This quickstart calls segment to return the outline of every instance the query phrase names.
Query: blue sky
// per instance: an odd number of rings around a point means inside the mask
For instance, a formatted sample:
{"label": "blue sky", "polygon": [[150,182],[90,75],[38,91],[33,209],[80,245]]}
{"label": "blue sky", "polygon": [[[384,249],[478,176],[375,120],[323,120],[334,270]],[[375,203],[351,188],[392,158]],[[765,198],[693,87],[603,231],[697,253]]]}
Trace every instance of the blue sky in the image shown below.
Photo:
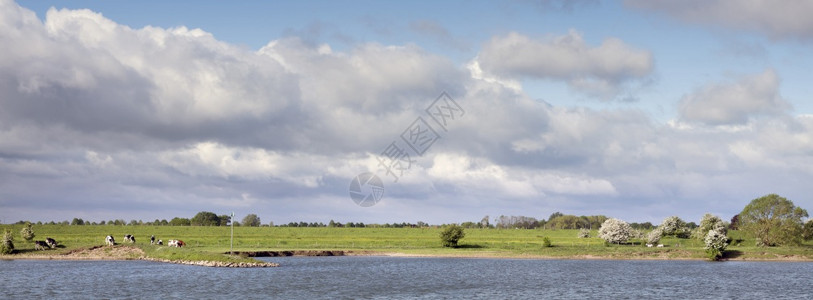
{"label": "blue sky", "polygon": [[[200,210],[258,214],[265,221],[454,222],[478,220],[484,215],[526,215],[543,218],[556,211],[580,215],[603,214],[628,220],[655,222],[674,214],[693,221],[709,211],[728,220],[753,198],[777,192],[807,209],[813,204],[807,184],[813,174],[813,125],[810,77],[813,22],[806,19],[813,7],[807,3],[758,1],[746,5],[728,0],[702,1],[473,1],[421,2],[359,1],[223,2],[3,1],[2,43],[13,46],[0,61],[1,116],[0,129],[0,219],[149,219],[190,216]],[[375,159],[444,90],[468,112],[427,153],[419,157],[399,183],[388,180]],[[365,171],[380,174],[387,190],[382,201],[373,207],[357,207],[347,195],[347,186],[355,175]]]}

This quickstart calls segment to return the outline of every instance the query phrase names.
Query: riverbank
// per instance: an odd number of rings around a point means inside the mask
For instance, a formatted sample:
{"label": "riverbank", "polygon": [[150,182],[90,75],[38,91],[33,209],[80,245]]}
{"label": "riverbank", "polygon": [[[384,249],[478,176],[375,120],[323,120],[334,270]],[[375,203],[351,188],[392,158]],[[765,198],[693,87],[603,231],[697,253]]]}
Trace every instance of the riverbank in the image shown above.
{"label": "riverbank", "polygon": [[[665,250],[661,253],[631,253],[611,255],[587,254],[568,256],[557,256],[527,253],[513,253],[501,251],[484,251],[456,253],[431,253],[427,251],[402,251],[340,250],[274,250],[252,251],[236,251],[231,255],[223,254],[215,260],[173,259],[150,257],[142,248],[133,246],[120,245],[115,247],[97,246],[75,249],[63,252],[38,251],[21,253],[9,255],[0,255],[0,259],[43,260],[140,260],[179,264],[213,267],[252,268],[253,267],[276,267],[280,264],[257,261],[252,259],[258,257],[315,256],[371,256],[441,258],[469,258],[476,259],[480,258],[497,259],[539,259],[548,260],[552,259],[571,260],[674,260],[678,261],[693,260],[705,260],[685,250],[677,251]],[[797,255],[786,255],[763,253],[756,255],[744,255],[733,250],[724,257],[722,261],[764,261],[807,262],[813,261],[811,258]],[[676,254],[682,252],[682,256]]]}
{"label": "riverbank", "polygon": [[[173,261],[216,261],[228,263],[257,263],[253,257],[302,255],[319,256],[360,255],[434,257],[533,259],[636,260],[706,260],[703,241],[665,237],[661,241],[664,247],[646,247],[642,240],[632,240],[627,244],[607,246],[594,229],[588,238],[578,238],[579,230],[467,229],[458,249],[442,247],[439,238],[440,228],[350,228],[236,227],[234,231],[233,250],[236,255],[228,255],[232,245],[230,229],[222,227],[182,226],[34,225],[35,241],[53,237],[59,244],[58,248],[42,251],[34,251],[34,243],[15,239],[16,254],[12,256],[0,256],[0,260],[42,256],[46,259],[88,259],[131,260],[143,257]],[[753,239],[733,229],[728,235],[733,239],[723,259],[731,261],[813,261],[813,242],[807,240],[802,246],[756,247]],[[105,235],[121,237],[127,234],[135,235],[138,242],[121,244],[114,247],[93,248],[103,244]],[[148,238],[153,235],[162,240],[183,239],[187,246],[182,248],[150,245]],[[9,229],[17,234],[22,227],[15,225],[0,225],[0,229]],[[543,247],[543,237],[553,242],[551,247]],[[139,249],[128,252],[118,247],[133,247]]]}
{"label": "riverbank", "polygon": [[213,267],[247,268],[262,267],[275,267],[279,266],[278,264],[258,261],[246,261],[246,258],[238,257],[234,258],[226,256],[213,260],[170,259],[150,256],[140,247],[124,245],[112,246],[99,246],[85,247],[74,249],[67,251],[55,251],[51,250],[37,251],[29,251],[7,255],[0,255],[0,260],[73,260],[114,261],[141,260],[177,264]]}

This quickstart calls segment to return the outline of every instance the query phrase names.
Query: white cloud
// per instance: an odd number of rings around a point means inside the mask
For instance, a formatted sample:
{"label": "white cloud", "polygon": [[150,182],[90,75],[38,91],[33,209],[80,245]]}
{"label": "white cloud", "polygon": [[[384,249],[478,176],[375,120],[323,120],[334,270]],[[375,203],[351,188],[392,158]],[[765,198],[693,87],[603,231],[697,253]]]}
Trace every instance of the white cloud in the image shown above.
{"label": "white cloud", "polygon": [[566,35],[549,37],[541,40],[536,40],[524,35],[513,32],[503,36],[496,36],[484,44],[477,60],[482,70],[500,77],[515,78],[527,77],[566,81],[572,88],[605,98],[610,98],[622,92],[624,83],[642,79],[650,75],[654,67],[654,59],[649,51],[634,48],[617,38],[607,38],[599,46],[590,46],[578,31],[570,30]]}
{"label": "white cloud", "polygon": [[[292,37],[272,41],[256,52],[221,42],[203,30],[183,28],[129,28],[89,11],[51,10],[42,22],[30,11],[0,0],[0,44],[11,45],[0,58],[0,205],[5,213],[46,220],[82,217],[98,220],[190,216],[199,210],[228,211],[235,207],[276,222],[344,220],[370,222],[457,222],[487,214],[549,215],[553,211],[606,214],[635,221],[650,215],[657,221],[668,215],[700,216],[710,204],[717,211],[739,211],[744,201],[769,192],[781,193],[805,207],[806,185],[794,182],[810,180],[813,127],[810,116],[787,116],[773,70],[734,82],[704,85],[681,102],[687,107],[679,120],[663,125],[636,109],[562,108],[527,97],[518,82],[525,77],[560,80],[579,90],[610,94],[652,74],[652,55],[611,38],[596,46],[588,45],[577,32],[539,41],[519,34],[494,37],[465,67],[414,45],[359,44],[341,51]],[[467,112],[454,123],[398,184],[387,181],[385,201],[369,209],[356,207],[346,194],[350,177],[380,168],[375,157],[407,127],[441,91],[447,91]]]}
{"label": "white cloud", "polygon": [[813,38],[813,19],[809,17],[813,12],[813,2],[809,1],[787,0],[750,0],[746,1],[730,0],[697,0],[681,1],[659,0],[626,0],[625,4],[635,8],[663,13],[688,22],[717,25],[729,28],[754,31],[759,32],[775,39],[797,39],[808,40]]}
{"label": "white cloud", "polygon": [[679,112],[682,119],[688,121],[716,125],[743,124],[757,116],[782,114],[791,108],[789,103],[783,99],[779,93],[780,80],[775,71],[768,69],[762,73],[741,78],[736,82],[711,84],[705,86],[682,98],[679,105]]}

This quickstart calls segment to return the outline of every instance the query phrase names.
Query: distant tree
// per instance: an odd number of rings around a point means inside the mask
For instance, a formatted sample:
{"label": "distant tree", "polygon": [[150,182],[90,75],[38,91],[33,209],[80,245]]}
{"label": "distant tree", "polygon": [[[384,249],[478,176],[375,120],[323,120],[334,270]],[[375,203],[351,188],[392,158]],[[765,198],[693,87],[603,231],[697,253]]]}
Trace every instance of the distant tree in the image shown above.
{"label": "distant tree", "polygon": [[797,245],[801,244],[803,227],[802,218],[808,217],[807,211],[794,205],[792,201],[775,194],[770,194],[765,196],[752,200],[743,210],[739,215],[740,228],[754,236],[758,246],[793,245]]}
{"label": "distant tree", "polygon": [[169,220],[168,225],[173,226],[189,226],[191,225],[191,221],[189,219],[185,218],[174,217],[170,222]]}
{"label": "distant tree", "polygon": [[663,233],[663,236],[674,236],[680,238],[689,238],[691,233],[691,232],[685,221],[676,216],[670,216],[663,220],[663,221],[659,227],[660,227]]}
{"label": "distant tree", "polygon": [[0,254],[9,254],[13,253],[14,249],[13,238],[13,234],[11,230],[4,230],[4,235],[3,233],[2,241],[0,241]]}
{"label": "distant tree", "polygon": [[106,223],[106,221],[102,220],[100,223],[100,225],[105,225]]}
{"label": "distant tree", "polygon": [[722,231],[723,235],[727,234],[727,228],[723,220],[717,216],[711,215],[713,214],[706,213],[701,219],[699,226],[692,231],[691,237],[700,240],[704,240],[710,230],[718,230]]}
{"label": "distant tree", "polygon": [[[480,220],[479,226],[480,224],[480,228],[489,228],[490,226],[489,221],[489,217],[490,216],[486,215]],[[421,222],[419,222],[419,226],[417,227],[423,227],[425,226],[420,226],[420,223],[423,223]]]}
{"label": "distant tree", "polygon": [[809,219],[805,224],[803,230],[802,236],[803,240],[809,240],[813,239],[813,219]]}
{"label": "distant tree", "polygon": [[274,222],[273,221],[269,221],[268,224],[269,227],[274,227]]}
{"label": "distant tree", "polygon": [[738,230],[739,222],[739,214],[737,214],[732,217],[730,221],[729,228],[731,230]]}
{"label": "distant tree", "polygon": [[165,226],[169,225],[169,223],[166,219],[162,219],[160,224],[163,226]]}
{"label": "distant tree", "polygon": [[34,239],[35,235],[34,231],[33,230],[32,225],[30,222],[26,222],[20,233],[22,238],[29,242]]}
{"label": "distant tree", "polygon": [[190,221],[192,226],[218,226],[220,223],[220,219],[215,213],[206,211],[201,211],[194,216]]}
{"label": "distant tree", "polygon": [[598,232],[599,238],[603,239],[609,243],[614,243],[619,244],[627,241],[632,235],[632,229],[630,225],[626,222],[622,220],[614,218],[610,218],[605,221],[602,225]]}
{"label": "distant tree", "polygon": [[557,211],[557,212],[552,213],[547,220],[549,222],[558,217],[560,217],[564,215],[563,213]]}
{"label": "distant tree", "polygon": [[551,229],[571,229],[588,228],[590,222],[574,215],[560,215],[552,219],[549,219],[546,226]]}
{"label": "distant tree", "polygon": [[259,227],[261,224],[260,218],[255,214],[248,214],[243,218],[242,222],[242,226],[255,227]]}
{"label": "distant tree", "polygon": [[133,226],[139,225],[139,221],[132,219],[134,220],[131,220],[128,224],[128,225]]}
{"label": "distant tree", "polygon": [[465,233],[463,228],[455,224],[452,224],[443,229],[440,235],[441,240],[444,247],[457,247],[459,240],[465,237]]}
{"label": "distant tree", "polygon": [[[420,228],[429,227],[429,224],[426,223],[422,221],[418,221],[416,225],[416,226]],[[489,220],[486,220],[486,224],[488,221]],[[487,215],[486,217],[488,217]]]}
{"label": "distant tree", "polygon": [[330,228],[336,227],[336,223],[335,221],[331,219],[328,224],[328,227],[332,227]]}
{"label": "distant tree", "polygon": [[[475,223],[470,221],[468,221],[460,224],[461,227],[466,228],[477,228],[479,227],[479,223]],[[402,225],[401,225],[402,227],[404,226]]]}
{"label": "distant tree", "polygon": [[709,230],[704,238],[705,247],[703,248],[705,249],[709,259],[714,260],[719,260],[723,255],[725,250],[728,245],[728,238],[726,235],[724,227],[716,227],[713,229]]}
{"label": "distant tree", "polygon": [[586,228],[581,228],[577,236],[579,238],[589,238],[590,232],[590,230]]}
{"label": "distant tree", "polygon": [[218,216],[218,225],[216,226],[229,226],[231,221],[231,216],[229,215],[222,215]]}

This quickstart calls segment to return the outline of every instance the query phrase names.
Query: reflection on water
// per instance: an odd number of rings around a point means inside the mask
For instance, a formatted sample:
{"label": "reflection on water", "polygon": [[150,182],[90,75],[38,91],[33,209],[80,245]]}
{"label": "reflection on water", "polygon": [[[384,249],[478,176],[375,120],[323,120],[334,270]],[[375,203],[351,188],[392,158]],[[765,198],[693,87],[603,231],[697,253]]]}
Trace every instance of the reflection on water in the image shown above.
{"label": "reflection on water", "polygon": [[215,268],[136,261],[0,261],[0,299],[40,298],[228,298],[401,298],[586,298],[636,298],[644,296],[687,298],[771,298],[779,297],[812,298],[813,263],[765,262],[647,261],[475,259],[380,257],[274,257],[265,260],[281,263],[281,267],[245,269]]}

